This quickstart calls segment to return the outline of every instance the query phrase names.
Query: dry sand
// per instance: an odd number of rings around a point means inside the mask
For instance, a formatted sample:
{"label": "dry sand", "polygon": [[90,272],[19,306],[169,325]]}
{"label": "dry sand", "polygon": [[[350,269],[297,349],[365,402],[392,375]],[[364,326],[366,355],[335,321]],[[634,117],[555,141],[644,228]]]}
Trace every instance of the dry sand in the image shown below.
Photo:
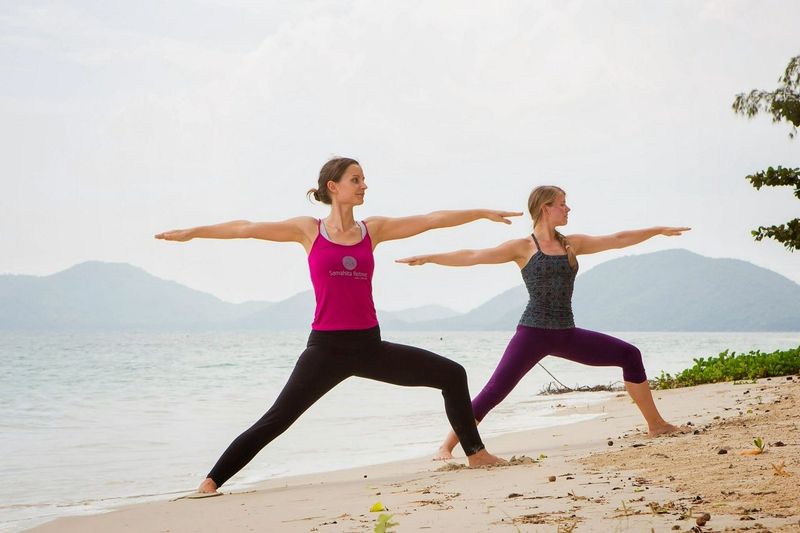
{"label": "dry sand", "polygon": [[[468,532],[473,531],[607,532],[718,531],[800,532],[800,440],[797,411],[800,381],[796,376],[742,384],[727,383],[655,392],[658,405],[668,421],[692,424],[686,434],[650,439],[644,435],[641,416],[625,394],[588,409],[601,415],[588,422],[502,436],[486,442],[491,452],[507,457],[516,456],[515,465],[482,469],[462,468],[463,458],[445,464],[422,459],[327,473],[272,480],[259,485],[255,490],[208,499],[168,501],[142,504],[99,515],[59,519],[33,529],[38,532],[138,532],[178,533],[198,531],[241,532],[311,532],[372,531],[380,514],[369,509],[380,501],[397,524],[390,531]],[[768,443],[762,455],[739,455],[739,450],[752,449],[754,436]],[[696,517],[708,512],[712,518],[703,526],[696,526]]]}

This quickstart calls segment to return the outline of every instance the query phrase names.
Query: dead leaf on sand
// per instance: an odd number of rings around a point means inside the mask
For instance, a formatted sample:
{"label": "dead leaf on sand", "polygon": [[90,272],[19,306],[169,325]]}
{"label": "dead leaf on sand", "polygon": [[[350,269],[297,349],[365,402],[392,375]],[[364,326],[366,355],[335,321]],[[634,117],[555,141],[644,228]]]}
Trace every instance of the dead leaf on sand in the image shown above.
{"label": "dead leaf on sand", "polygon": [[774,470],[773,475],[782,476],[790,476],[793,474],[792,473],[785,470],[785,461],[784,461],[779,464],[776,464],[772,463],[771,466],[772,466]]}

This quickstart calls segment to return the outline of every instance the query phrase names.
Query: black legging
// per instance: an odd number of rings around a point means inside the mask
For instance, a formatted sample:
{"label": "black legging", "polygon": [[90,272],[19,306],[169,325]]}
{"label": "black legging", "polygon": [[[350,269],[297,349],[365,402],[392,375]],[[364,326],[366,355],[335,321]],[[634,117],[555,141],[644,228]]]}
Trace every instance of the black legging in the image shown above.
{"label": "black legging", "polygon": [[231,443],[208,475],[220,487],[248,463],[264,447],[287,429],[297,418],[326,393],[343,380],[353,375],[404,386],[426,386],[440,389],[444,398],[446,414],[467,455],[474,454],[484,448],[477,430],[472,410],[465,371],[460,364],[423,349],[381,341],[379,327],[373,329],[350,331],[312,331],[308,340],[307,347],[298,360],[288,381],[272,406],[264,416]]}

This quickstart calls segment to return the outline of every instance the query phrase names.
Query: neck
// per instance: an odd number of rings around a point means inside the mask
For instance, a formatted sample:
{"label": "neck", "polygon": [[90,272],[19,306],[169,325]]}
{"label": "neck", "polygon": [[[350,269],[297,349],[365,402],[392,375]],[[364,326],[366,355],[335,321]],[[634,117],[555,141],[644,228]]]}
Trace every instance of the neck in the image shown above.
{"label": "neck", "polygon": [[325,220],[326,227],[330,229],[335,229],[341,231],[345,231],[352,228],[356,224],[355,222],[352,205],[343,205],[335,204],[331,206],[331,210],[328,216]]}
{"label": "neck", "polygon": [[545,222],[538,222],[534,227],[533,232],[539,241],[550,241],[556,239],[556,228]]}

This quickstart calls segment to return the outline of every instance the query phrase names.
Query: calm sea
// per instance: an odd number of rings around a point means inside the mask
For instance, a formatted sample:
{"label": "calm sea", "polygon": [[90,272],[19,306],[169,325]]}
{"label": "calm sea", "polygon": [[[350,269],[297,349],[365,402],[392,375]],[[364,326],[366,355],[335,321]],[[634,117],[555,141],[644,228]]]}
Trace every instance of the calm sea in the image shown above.
{"label": "calm sea", "polygon": [[[5,333],[0,333],[0,479],[0,532],[18,531],[60,516],[97,512],[125,504],[165,498],[194,489],[232,439],[266,411],[287,378],[305,344],[307,333],[216,332],[212,333]],[[433,452],[448,428],[439,391],[421,388],[401,388],[351,377],[318,402],[297,423],[262,452],[224,488],[237,489],[268,478],[344,468],[421,456]],[[650,377],[664,370],[673,373],[691,365],[694,357],[714,355],[727,348],[739,351],[784,349],[800,345],[800,333],[617,333],[641,348]],[[555,404],[590,404],[607,398],[609,393],[576,393],[565,396],[536,396],[551,379],[540,367],[535,367],[506,401],[480,426],[483,437],[519,430],[570,423],[584,416],[553,416]],[[385,339],[427,348],[460,362],[468,370],[471,393],[477,393],[492,371],[512,332],[383,333]],[[615,383],[622,377],[616,368],[591,368],[549,357],[542,364],[561,381],[570,386]]]}

